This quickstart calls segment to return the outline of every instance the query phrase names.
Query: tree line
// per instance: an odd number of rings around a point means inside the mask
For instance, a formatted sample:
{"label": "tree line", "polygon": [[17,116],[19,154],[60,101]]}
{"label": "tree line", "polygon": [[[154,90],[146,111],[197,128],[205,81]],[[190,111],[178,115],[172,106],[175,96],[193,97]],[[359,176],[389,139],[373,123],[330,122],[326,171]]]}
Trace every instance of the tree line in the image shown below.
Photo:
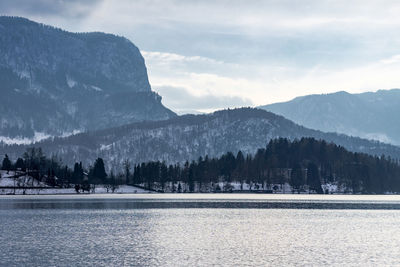
{"label": "tree line", "polygon": [[358,193],[371,193],[400,192],[400,167],[399,162],[383,155],[379,157],[360,153],[350,152],[340,146],[311,138],[304,138],[293,141],[283,138],[270,140],[266,148],[258,149],[254,155],[245,155],[240,151],[235,155],[230,152],[224,154],[217,158],[201,157],[197,161],[186,162],[182,165],[178,164],[170,165],[158,161],[143,163],[135,165],[132,180],[132,184],[143,184],[150,188],[155,184],[159,185],[162,191],[167,183],[185,182],[189,187],[189,192],[197,191],[201,191],[202,186],[212,183],[225,182],[229,183],[234,182],[241,183],[241,188],[244,183],[249,184],[251,189],[252,184],[259,185],[263,188],[273,185],[289,183],[295,191],[300,191],[306,188],[317,193],[323,193],[321,184],[335,183],[347,188],[349,192]]}
{"label": "tree line", "polygon": [[255,187],[268,188],[272,185],[282,185],[288,182],[294,190],[299,192],[307,188],[310,192],[323,193],[321,184],[334,183],[347,187],[350,193],[373,193],[400,192],[400,167],[399,162],[383,155],[379,157],[360,153],[350,152],[340,146],[311,138],[304,138],[292,141],[284,138],[278,138],[270,141],[266,147],[258,149],[254,155],[244,155],[240,150],[236,155],[229,151],[219,157],[211,158],[206,156],[190,162],[171,164],[158,161],[145,162],[131,166],[128,159],[124,163],[124,169],[115,174],[111,172],[107,174],[103,159],[97,158],[92,166],[85,168],[80,161],[75,163],[73,168],[63,165],[61,160],[54,157],[46,158],[40,148],[29,148],[22,156],[12,163],[6,154],[2,164],[2,170],[24,170],[39,180],[45,179],[49,184],[64,186],[72,184],[122,184],[139,185],[151,189],[165,190],[166,186],[172,185],[172,191],[181,192],[183,184],[187,185],[187,192],[203,191],[212,184],[224,182],[228,185],[233,182],[239,183],[242,189],[245,183],[250,185],[250,191]]}
{"label": "tree line", "polygon": [[1,169],[8,172],[13,171],[14,173],[14,178],[20,175],[27,175],[32,177],[38,181],[44,182],[52,186],[69,187],[73,184],[77,184],[82,185],[83,189],[86,185],[93,184],[123,184],[124,182],[117,176],[112,173],[109,176],[106,172],[103,159],[101,158],[96,159],[93,165],[86,168],[83,166],[81,162],[75,163],[73,169],[62,163],[61,159],[54,156],[50,158],[46,157],[41,148],[28,148],[25,153],[14,162],[6,154],[2,162]]}

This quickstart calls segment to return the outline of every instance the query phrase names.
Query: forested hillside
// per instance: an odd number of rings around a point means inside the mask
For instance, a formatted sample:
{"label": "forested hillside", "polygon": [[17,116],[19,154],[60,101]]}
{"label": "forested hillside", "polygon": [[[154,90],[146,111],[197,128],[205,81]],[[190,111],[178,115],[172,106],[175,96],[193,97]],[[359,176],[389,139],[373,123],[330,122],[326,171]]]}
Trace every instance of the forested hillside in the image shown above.
{"label": "forested hillside", "polygon": [[[286,184],[290,184],[292,192],[300,192],[329,193],[328,185],[333,185],[336,192],[349,193],[373,193],[400,192],[400,168],[399,161],[384,157],[380,158],[360,153],[352,153],[339,146],[310,138],[305,138],[292,142],[286,139],[275,139],[270,141],[266,148],[258,149],[254,155],[245,155],[240,151],[235,155],[230,152],[224,154],[218,158],[200,157],[197,161],[187,162],[182,165],[169,165],[159,162],[151,162],[139,164],[134,167],[133,184],[144,184],[148,186],[170,191],[204,192],[209,191],[243,191],[245,183],[247,190],[268,190],[272,192],[279,190]],[[235,188],[232,184],[240,184],[240,188]],[[218,183],[223,181],[223,187]],[[181,181],[185,185],[179,185]]]}
{"label": "forested hillside", "polygon": [[138,48],[126,38],[100,32],[82,33],[73,33],[18,17],[2,17],[0,19],[0,93],[1,97],[0,114],[0,140],[15,141],[43,138],[49,136],[63,136],[77,132],[107,128],[145,120],[158,120],[171,118],[177,116],[161,104],[161,96],[151,90],[144,60]]}
{"label": "forested hillside", "polygon": [[[400,148],[378,142],[331,133],[325,133],[305,128],[294,123],[282,117],[263,110],[247,108],[219,111],[206,115],[186,115],[163,121],[136,123],[110,129],[79,134],[65,138],[56,138],[37,143],[33,146],[41,147],[47,155],[52,155],[62,158],[69,166],[82,161],[84,165],[89,165],[99,157],[104,159],[107,170],[118,169],[122,167],[124,162],[128,160],[132,164],[150,161],[164,161],[168,163],[175,163],[196,160],[201,156],[218,157],[230,150],[234,155],[240,150],[244,155],[256,153],[257,149],[265,146],[270,140],[281,137],[292,140],[310,137],[343,146],[349,151],[366,153],[379,156],[383,154],[392,158],[400,159]],[[0,144],[0,149],[14,159],[23,153],[29,146]]]}
{"label": "forested hillside", "polygon": [[18,171],[30,176],[39,182],[46,183],[52,186],[67,187],[75,187],[78,193],[80,189],[87,189],[96,184],[109,185],[110,190],[121,184],[135,185],[150,190],[161,192],[225,192],[308,193],[400,193],[400,168],[399,161],[384,157],[378,157],[360,153],[353,153],[339,146],[310,138],[305,138],[295,141],[281,138],[271,140],[265,148],[258,149],[256,153],[245,155],[241,150],[236,154],[229,152],[223,154],[219,157],[200,157],[196,160],[179,163],[169,164],[159,161],[146,162],[132,165],[126,160],[123,167],[107,172],[105,168],[106,162],[101,158],[97,158],[92,164],[84,166],[80,161],[75,163],[73,169],[63,165],[60,159],[46,157],[40,149],[29,149],[13,163],[7,156],[3,159],[2,169],[8,171]]}

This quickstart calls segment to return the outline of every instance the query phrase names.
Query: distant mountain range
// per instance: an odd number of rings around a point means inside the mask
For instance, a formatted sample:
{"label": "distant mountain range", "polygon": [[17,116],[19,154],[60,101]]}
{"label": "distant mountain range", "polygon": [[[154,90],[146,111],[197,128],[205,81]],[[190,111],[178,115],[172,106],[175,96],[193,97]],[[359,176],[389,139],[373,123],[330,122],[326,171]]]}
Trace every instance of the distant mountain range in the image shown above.
{"label": "distant mountain range", "polygon": [[400,89],[394,89],[392,90],[380,90],[376,92],[372,92],[357,94],[352,94],[345,92],[339,92],[331,94],[315,95],[310,95],[296,98],[287,102],[261,106],[260,108],[270,111],[283,116],[303,126],[328,132],[337,132],[369,139],[375,139],[384,142],[400,145]]}
{"label": "distant mountain range", "polygon": [[[220,111],[205,115],[187,115],[179,117],[161,104],[161,96],[151,91],[144,60],[137,47],[125,38],[103,33],[72,33],[17,17],[0,17],[0,154],[7,153],[14,158],[22,155],[28,146],[42,147],[46,154],[59,157],[69,164],[81,161],[86,165],[90,164],[98,157],[104,158],[109,168],[119,168],[126,159],[133,163],[156,160],[173,163],[196,159],[201,156],[215,157],[227,152],[255,153],[258,148],[264,147],[272,138],[285,137],[291,139],[310,137],[336,143],[354,152],[362,152],[374,155],[386,155],[400,160],[400,148],[379,142],[309,129],[298,124],[325,131],[333,131],[400,144],[398,116],[400,109],[400,90],[383,91],[354,95],[343,92],[327,95],[316,95],[297,98],[292,101],[262,107],[294,120],[298,125],[285,118],[263,110],[246,108]],[[53,137],[31,145],[8,145],[1,141],[5,139],[34,138],[38,135]],[[61,137],[78,131],[84,132],[68,137]]]}
{"label": "distant mountain range", "polygon": [[[209,155],[211,157],[218,156],[229,151],[236,153],[240,150],[245,153],[255,153],[258,148],[265,147],[272,138],[285,137],[292,140],[303,137],[312,137],[335,143],[355,152],[362,152],[374,155],[380,155],[385,154],[394,158],[400,159],[400,148],[398,147],[377,142],[333,133],[325,133],[300,126],[282,117],[260,109],[242,108],[243,109],[225,110],[206,115],[187,115],[161,121],[135,123],[115,128],[74,135],[66,138],[54,138],[54,140],[46,140],[35,144],[36,148],[41,146],[47,155],[53,155],[61,158],[68,164],[81,161],[86,165],[91,164],[98,157],[102,157],[105,161],[109,168],[120,168],[125,160],[135,163],[153,160],[158,160],[173,163],[194,160],[201,156]],[[21,155],[28,146],[4,145],[0,149],[14,158]]]}
{"label": "distant mountain range", "polygon": [[99,32],[85,33],[73,33],[34,22],[23,18],[2,16],[0,22],[0,138],[31,138],[38,134],[42,135],[59,136],[74,132],[107,128],[144,120],[158,120],[176,117],[175,113],[161,105],[161,97],[151,90],[143,57],[137,47],[125,38]]}

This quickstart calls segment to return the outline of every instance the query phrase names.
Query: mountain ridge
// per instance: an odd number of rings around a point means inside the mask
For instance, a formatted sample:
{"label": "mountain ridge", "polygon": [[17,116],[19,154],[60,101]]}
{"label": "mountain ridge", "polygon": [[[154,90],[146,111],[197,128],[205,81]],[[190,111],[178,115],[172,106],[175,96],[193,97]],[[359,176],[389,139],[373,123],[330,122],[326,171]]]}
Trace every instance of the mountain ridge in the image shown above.
{"label": "mountain ridge", "polygon": [[276,103],[258,107],[279,114],[297,123],[307,127],[327,132],[337,132],[369,139],[373,139],[396,145],[400,145],[400,126],[398,123],[397,115],[400,111],[398,104],[400,100],[400,89],[393,89],[389,90],[379,90],[375,92],[370,92],[355,94],[351,94],[344,91],[328,94],[315,94],[298,97],[286,102]]}
{"label": "mountain ridge", "polygon": [[[102,157],[108,165],[109,169],[121,167],[125,160],[135,163],[160,160],[171,163],[190,161],[207,155],[211,157],[219,156],[229,151],[235,153],[240,150],[246,154],[254,154],[258,148],[264,147],[272,139],[283,137],[292,140],[304,137],[311,137],[340,145],[351,151],[381,156],[383,154],[392,158],[400,159],[400,148],[395,146],[348,136],[312,130],[296,124],[281,116],[259,109],[242,108],[218,111],[207,115],[186,115],[173,118],[164,121],[140,122],[113,128],[79,134],[64,138],[55,138],[34,144],[35,147],[41,147],[46,154],[58,157],[70,164],[81,161],[86,165],[90,164],[98,157]],[[2,144],[2,150],[13,157],[20,156],[29,146],[9,146]]]}

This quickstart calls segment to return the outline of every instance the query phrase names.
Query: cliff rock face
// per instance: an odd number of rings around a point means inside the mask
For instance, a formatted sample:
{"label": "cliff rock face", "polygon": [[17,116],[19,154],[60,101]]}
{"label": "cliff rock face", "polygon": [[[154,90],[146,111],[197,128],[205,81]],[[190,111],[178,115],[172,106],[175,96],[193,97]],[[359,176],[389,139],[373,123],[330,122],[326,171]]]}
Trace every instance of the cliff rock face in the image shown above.
{"label": "cliff rock face", "polygon": [[159,95],[151,91],[144,60],[138,48],[125,38],[99,32],[87,33],[72,33],[17,17],[0,17],[0,94],[2,99],[0,107],[0,136],[13,137],[32,137],[38,133],[57,136],[77,131],[93,130],[122,125],[138,121],[168,119],[176,115],[163,106]]}

